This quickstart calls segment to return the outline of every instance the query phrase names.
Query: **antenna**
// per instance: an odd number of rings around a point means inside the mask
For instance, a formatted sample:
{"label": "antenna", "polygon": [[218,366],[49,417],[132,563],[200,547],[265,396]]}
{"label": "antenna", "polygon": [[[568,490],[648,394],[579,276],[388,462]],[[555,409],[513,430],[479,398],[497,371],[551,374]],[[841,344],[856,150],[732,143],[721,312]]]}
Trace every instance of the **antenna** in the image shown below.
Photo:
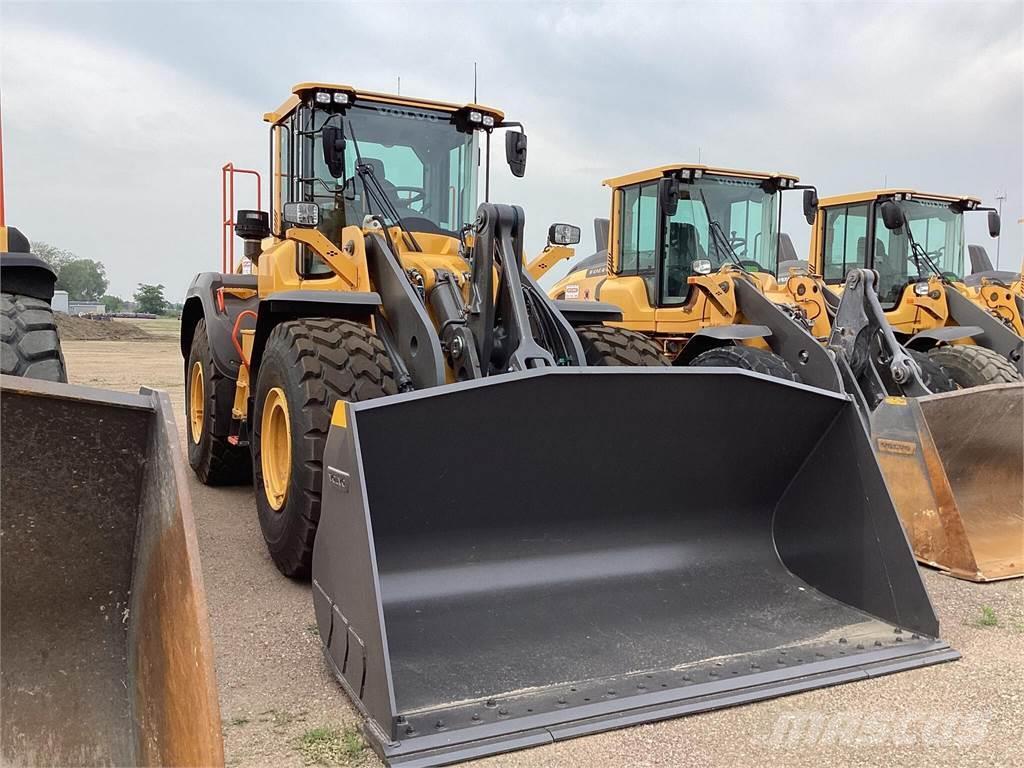
{"label": "antenna", "polygon": [[[1000,220],[1002,217],[1003,202],[1007,199],[1007,193],[1004,187],[1003,193],[996,193],[995,198],[998,202],[998,209]],[[1001,227],[1000,229],[1000,233],[997,237],[997,249],[995,269],[999,270],[1001,237]]]}
{"label": "antenna", "polygon": [[474,66],[473,73],[474,71],[473,88],[473,104],[477,103],[477,63],[478,62],[474,61]]}
{"label": "antenna", "polygon": [[698,165],[701,164],[702,160],[702,147],[698,146]]}
{"label": "antenna", "polygon": [[397,95],[401,95],[401,79],[400,74],[397,78]]}

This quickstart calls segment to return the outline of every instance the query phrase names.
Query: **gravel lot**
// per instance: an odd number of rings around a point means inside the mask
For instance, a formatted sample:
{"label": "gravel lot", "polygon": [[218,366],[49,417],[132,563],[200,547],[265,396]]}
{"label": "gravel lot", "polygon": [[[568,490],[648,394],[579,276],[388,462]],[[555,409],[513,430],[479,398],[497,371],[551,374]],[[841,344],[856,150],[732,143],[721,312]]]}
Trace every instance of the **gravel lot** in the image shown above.
{"label": "gravel lot", "polygon": [[[979,585],[958,581],[922,568],[945,638],[965,656],[959,662],[691,717],[597,735],[477,762],[481,766],[691,766],[775,765],[1024,766],[1024,580]],[[251,488],[209,489],[194,481],[191,486],[213,635],[228,765],[298,766],[313,760],[371,766],[378,762],[351,734],[358,717],[322,661],[308,586],[281,578],[266,553],[255,516]],[[73,383],[130,391],[144,385],[168,390],[175,405],[180,437],[184,441],[182,366],[175,336],[167,334],[137,341],[68,341],[64,349]],[[771,739],[779,717],[796,714],[868,719],[877,724],[908,723],[904,737],[884,743],[790,744]],[[966,743],[944,736],[951,725]]]}

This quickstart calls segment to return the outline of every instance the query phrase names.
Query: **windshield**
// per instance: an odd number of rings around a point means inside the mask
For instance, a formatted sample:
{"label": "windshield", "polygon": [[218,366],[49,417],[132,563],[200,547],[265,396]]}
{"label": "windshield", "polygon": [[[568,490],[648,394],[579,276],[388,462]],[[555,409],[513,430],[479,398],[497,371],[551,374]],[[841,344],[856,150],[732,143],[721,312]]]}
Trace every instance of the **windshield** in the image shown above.
{"label": "windshield", "polygon": [[949,273],[958,279],[962,276],[964,259],[963,214],[951,208],[949,202],[922,200],[906,200],[897,203],[906,215],[913,240],[925,254],[915,253],[905,229],[891,231],[885,228],[880,212],[881,206],[876,204],[875,238],[873,266],[879,275],[879,296],[884,304],[898,303],[901,292],[908,283],[934,274],[933,263],[940,273]]}
{"label": "windshield", "polygon": [[777,262],[778,194],[765,191],[759,180],[706,176],[684,187],[675,214],[666,220],[664,236],[665,250],[663,284],[663,298],[666,303],[682,303],[688,295],[687,278],[693,274],[692,263],[698,260],[710,260],[713,271],[731,263],[752,271],[776,272]]}
{"label": "windshield", "polygon": [[[307,182],[306,199],[318,203],[321,208],[321,231],[334,242],[338,242],[341,228],[348,225],[361,225],[366,214],[382,215],[388,224],[397,224],[391,211],[380,205],[380,201],[367,192],[365,174],[357,174],[356,164],[370,170],[397,216],[410,231],[456,235],[461,227],[474,219],[477,205],[478,132],[459,132],[448,113],[425,109],[383,104],[353,106],[343,116],[316,110],[308,122],[311,146],[312,176]],[[335,180],[328,171],[323,155],[320,131],[329,120],[332,125],[343,125],[345,140],[345,177]]]}

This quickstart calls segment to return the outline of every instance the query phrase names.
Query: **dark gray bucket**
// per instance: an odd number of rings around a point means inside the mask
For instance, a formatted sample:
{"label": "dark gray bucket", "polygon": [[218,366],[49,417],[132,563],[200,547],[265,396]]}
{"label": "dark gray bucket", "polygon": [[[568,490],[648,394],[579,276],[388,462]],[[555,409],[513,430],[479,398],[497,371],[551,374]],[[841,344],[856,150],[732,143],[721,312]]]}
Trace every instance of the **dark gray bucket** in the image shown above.
{"label": "dark gray bucket", "polygon": [[619,368],[534,371],[340,407],[327,444],[323,510],[313,558],[314,604],[328,660],[367,719],[367,733],[384,758],[395,764],[439,764],[957,658],[937,637],[937,622],[854,404],[845,397],[744,371]]}

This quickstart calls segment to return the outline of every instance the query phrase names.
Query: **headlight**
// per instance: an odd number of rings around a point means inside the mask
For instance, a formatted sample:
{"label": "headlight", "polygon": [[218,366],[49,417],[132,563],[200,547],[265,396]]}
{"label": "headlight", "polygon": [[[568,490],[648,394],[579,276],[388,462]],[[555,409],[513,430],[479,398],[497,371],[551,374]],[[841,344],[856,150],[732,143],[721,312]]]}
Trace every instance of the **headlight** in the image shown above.
{"label": "headlight", "polygon": [[702,169],[694,169],[693,174],[694,179],[698,179],[702,177],[703,173]]}
{"label": "headlight", "polygon": [[927,282],[919,282],[914,285],[914,293],[919,296],[923,296],[927,295],[929,290],[929,286]]}
{"label": "headlight", "polygon": [[710,274],[712,270],[712,264],[710,260],[704,259],[696,260],[691,263],[691,269],[695,274],[704,275]]}
{"label": "headlight", "polygon": [[473,123],[481,123],[483,119],[482,113],[478,111],[469,111],[469,121]]}
{"label": "headlight", "polygon": [[349,103],[349,94],[341,92],[333,93],[333,100],[335,104],[345,105]]}
{"label": "headlight", "polygon": [[482,122],[484,126],[489,128],[493,128],[495,124],[495,120],[493,116],[489,115],[483,115]]}
{"label": "headlight", "polygon": [[330,104],[332,100],[332,97],[330,93],[321,91],[322,92],[316,92],[315,97],[316,103],[323,104]]}

